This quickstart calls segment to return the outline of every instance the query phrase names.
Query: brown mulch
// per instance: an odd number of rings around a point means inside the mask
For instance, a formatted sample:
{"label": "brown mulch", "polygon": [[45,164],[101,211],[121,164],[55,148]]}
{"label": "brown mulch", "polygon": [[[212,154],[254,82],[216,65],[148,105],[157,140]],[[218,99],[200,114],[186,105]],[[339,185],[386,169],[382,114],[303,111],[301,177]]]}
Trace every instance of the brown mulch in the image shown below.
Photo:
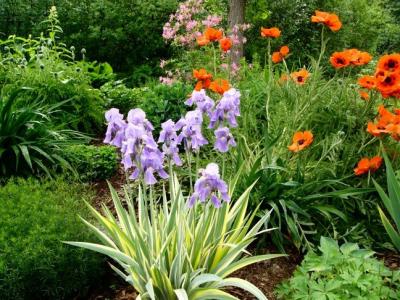
{"label": "brown mulch", "polygon": [[114,211],[114,207],[113,205],[109,187],[107,181],[111,184],[113,188],[117,191],[119,195],[123,195],[123,187],[126,182],[126,176],[124,171],[122,167],[120,167],[115,175],[108,180],[100,180],[91,184],[95,192],[95,196],[91,204],[99,211],[104,203],[111,211]]}
{"label": "brown mulch", "polygon": [[[298,264],[300,264],[303,257],[294,250],[290,250],[287,257],[283,257],[265,261],[251,265],[236,272],[231,276],[240,278],[250,282],[256,286],[266,295],[269,300],[275,300],[276,298],[274,292],[276,286],[283,281],[291,277]],[[226,290],[238,298],[244,300],[257,299],[241,289],[231,288]],[[265,249],[258,254],[265,254],[271,252],[267,249]],[[272,253],[277,253],[277,251],[272,251]]]}
{"label": "brown mulch", "polygon": [[390,251],[385,251],[387,252],[380,253],[376,253],[375,256],[379,259],[383,260],[386,267],[387,267],[392,270],[396,270],[400,268],[400,255],[397,253]]}

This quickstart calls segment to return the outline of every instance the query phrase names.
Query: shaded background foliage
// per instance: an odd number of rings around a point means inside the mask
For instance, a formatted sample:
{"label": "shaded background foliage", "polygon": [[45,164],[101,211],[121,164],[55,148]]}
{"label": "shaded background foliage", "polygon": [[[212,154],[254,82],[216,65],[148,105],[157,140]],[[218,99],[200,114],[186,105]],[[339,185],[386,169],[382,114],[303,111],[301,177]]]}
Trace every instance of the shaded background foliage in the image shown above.
{"label": "shaded background foliage", "polygon": [[[163,40],[161,35],[163,25],[178,6],[179,0],[144,1],[138,0],[82,0],[3,0],[4,4],[0,8],[0,38],[4,39],[11,34],[26,36],[30,34],[37,35],[45,29],[41,23],[45,18],[50,6],[56,5],[64,32],[62,39],[66,44],[75,46],[79,50],[85,47],[89,59],[110,63],[116,71],[130,77],[129,85],[137,85],[145,83],[151,76],[159,75],[158,61],[162,58],[169,58],[174,52]],[[317,9],[336,12],[345,24],[353,26],[344,26],[340,35],[335,35],[330,45],[336,49],[350,47],[356,47],[372,53],[398,50],[400,46],[399,38],[400,2],[392,0],[280,0],[275,1],[259,0],[248,0],[246,7],[246,22],[253,24],[253,28],[247,35],[250,42],[246,46],[246,56],[250,59],[256,54],[262,57],[266,50],[265,42],[259,38],[259,27],[264,26],[279,26],[285,33],[279,43],[285,43],[289,45],[296,60],[289,60],[289,64],[304,64],[308,62],[308,55],[313,55],[319,51],[319,32],[315,29],[316,25],[309,22],[311,14]],[[211,12],[227,17],[228,1],[205,0],[204,4]]]}
{"label": "shaded background foliage", "polygon": [[[67,45],[74,45],[77,49],[86,48],[89,59],[109,62],[116,71],[123,72],[131,72],[133,66],[144,64],[154,65],[160,57],[168,55],[169,51],[162,38],[162,27],[172,12],[176,9],[178,1],[174,0],[151,1],[131,0],[120,0],[116,1],[106,0],[7,0],[0,6],[0,38],[6,39],[8,35],[13,34],[28,36],[28,34],[39,35],[44,28],[40,22],[45,19],[49,9],[52,5],[56,5],[64,32],[63,40]],[[145,68],[144,72],[155,72],[154,68]]]}

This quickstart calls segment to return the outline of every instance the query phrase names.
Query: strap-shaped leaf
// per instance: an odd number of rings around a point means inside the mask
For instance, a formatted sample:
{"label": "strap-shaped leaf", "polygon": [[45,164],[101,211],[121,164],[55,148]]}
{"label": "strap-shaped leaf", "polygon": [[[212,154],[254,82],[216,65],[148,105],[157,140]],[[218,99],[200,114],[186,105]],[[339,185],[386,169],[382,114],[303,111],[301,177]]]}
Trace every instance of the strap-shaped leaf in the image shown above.
{"label": "strap-shaped leaf", "polygon": [[245,280],[239,278],[235,278],[231,277],[233,278],[227,278],[218,283],[218,287],[221,288],[231,286],[235,287],[240,288],[250,293],[260,300],[268,300],[266,296],[255,286],[251,283]]}
{"label": "strap-shaped leaf", "polygon": [[183,289],[175,289],[174,291],[178,299],[179,300],[189,300],[188,296],[185,290]]}
{"label": "strap-shaped leaf", "polygon": [[379,213],[383,224],[385,228],[395,247],[400,251],[400,234],[397,232],[395,230],[390,222],[380,207],[378,207]]}

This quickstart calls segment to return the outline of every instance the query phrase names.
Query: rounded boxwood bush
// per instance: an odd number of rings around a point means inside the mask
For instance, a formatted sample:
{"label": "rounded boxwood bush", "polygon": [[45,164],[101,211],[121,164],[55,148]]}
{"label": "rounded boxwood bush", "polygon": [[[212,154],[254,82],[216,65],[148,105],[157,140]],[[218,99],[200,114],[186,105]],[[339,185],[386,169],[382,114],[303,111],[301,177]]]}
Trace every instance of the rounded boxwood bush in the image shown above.
{"label": "rounded boxwood bush", "polygon": [[87,230],[79,219],[78,214],[85,216],[87,211],[83,199],[90,200],[91,194],[81,185],[72,185],[59,179],[52,181],[40,181],[33,179],[13,179],[0,188],[0,299],[69,299],[86,291],[88,286],[101,274],[103,260],[92,253],[61,243],[65,240],[79,240],[91,238]]}
{"label": "rounded boxwood bush", "polygon": [[109,179],[117,172],[119,163],[118,162],[118,156],[116,147],[106,145],[102,146],[86,145],[73,145],[66,148],[64,152],[64,156],[69,163],[71,164],[72,168],[76,170],[78,177],[81,181],[87,182],[91,181]]}

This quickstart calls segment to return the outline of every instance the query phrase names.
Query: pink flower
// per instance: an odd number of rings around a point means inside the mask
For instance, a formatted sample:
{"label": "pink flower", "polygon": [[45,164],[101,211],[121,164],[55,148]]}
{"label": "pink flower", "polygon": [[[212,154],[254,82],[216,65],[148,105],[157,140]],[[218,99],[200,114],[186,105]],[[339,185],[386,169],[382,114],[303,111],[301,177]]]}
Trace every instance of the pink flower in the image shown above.
{"label": "pink flower", "polygon": [[165,60],[160,60],[160,68],[163,69],[167,63],[167,61]]}
{"label": "pink flower", "polygon": [[174,79],[168,77],[164,77],[160,76],[159,79],[162,84],[168,85],[172,85],[174,83]]}
{"label": "pink flower", "polygon": [[197,25],[197,21],[193,20],[190,20],[186,25],[186,29],[189,31],[196,27]]}
{"label": "pink flower", "polygon": [[219,25],[222,20],[222,18],[216,15],[208,15],[206,19],[202,21],[202,24],[205,26],[210,27],[214,27],[218,25]]}

